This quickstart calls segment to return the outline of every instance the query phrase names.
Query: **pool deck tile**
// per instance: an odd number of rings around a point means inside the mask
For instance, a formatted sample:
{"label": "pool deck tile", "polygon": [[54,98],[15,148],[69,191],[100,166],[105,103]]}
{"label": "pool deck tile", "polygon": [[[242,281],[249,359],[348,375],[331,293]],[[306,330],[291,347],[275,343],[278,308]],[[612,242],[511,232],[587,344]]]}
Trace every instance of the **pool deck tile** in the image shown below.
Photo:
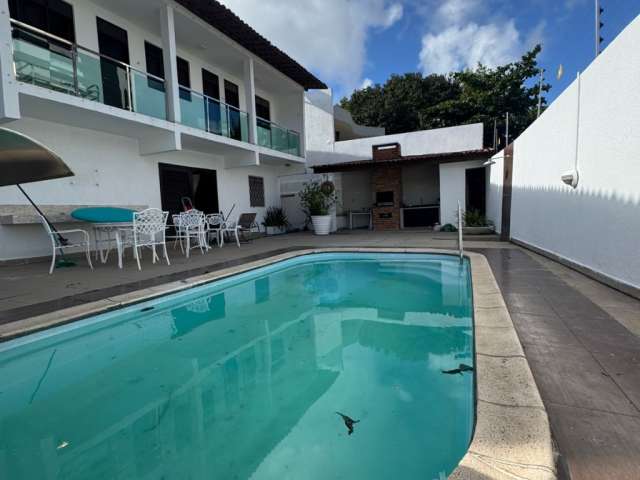
{"label": "pool deck tile", "polygon": [[573,480],[640,479],[640,320],[640,304],[638,300],[607,287],[564,266],[526,250],[481,249],[494,271],[549,416],[551,428],[560,456],[558,460],[559,476]]}

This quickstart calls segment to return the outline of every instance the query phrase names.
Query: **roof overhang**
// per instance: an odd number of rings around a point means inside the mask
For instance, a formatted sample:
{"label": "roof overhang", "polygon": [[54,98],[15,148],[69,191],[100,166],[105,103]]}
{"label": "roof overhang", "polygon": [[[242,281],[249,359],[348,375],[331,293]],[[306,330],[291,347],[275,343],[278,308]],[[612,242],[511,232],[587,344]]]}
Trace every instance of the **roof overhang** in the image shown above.
{"label": "roof overhang", "polygon": [[375,161],[371,159],[338,163],[311,166],[315,173],[328,173],[371,169],[378,166],[399,165],[418,163],[434,162],[439,163],[447,163],[463,161],[480,160],[486,160],[496,153],[493,149],[480,149],[478,150],[472,150],[456,152],[447,152],[431,154],[404,156],[392,159]]}
{"label": "roof overhang", "polygon": [[215,0],[204,1],[200,0],[174,0],[180,5],[199,17],[216,29],[294,81],[305,89],[327,89],[326,85],[296,61],[272,44],[264,37],[258,33],[229,9]]}

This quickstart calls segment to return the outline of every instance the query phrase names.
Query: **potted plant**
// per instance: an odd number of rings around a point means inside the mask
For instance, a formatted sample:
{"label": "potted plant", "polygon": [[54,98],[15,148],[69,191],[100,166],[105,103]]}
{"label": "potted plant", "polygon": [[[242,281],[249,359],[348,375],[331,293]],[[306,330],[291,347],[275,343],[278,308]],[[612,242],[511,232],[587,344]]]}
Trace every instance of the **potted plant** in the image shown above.
{"label": "potted plant", "polygon": [[281,207],[269,207],[266,212],[264,219],[262,223],[265,227],[266,233],[268,235],[276,235],[286,233],[286,230],[289,224],[287,217],[284,211]]}
{"label": "potted plant", "polygon": [[493,233],[494,229],[493,223],[486,218],[487,217],[478,210],[471,209],[463,212],[462,216],[463,224],[463,233],[471,235],[488,234]]}
{"label": "potted plant", "polygon": [[331,217],[329,213],[331,208],[336,202],[335,186],[328,180],[323,182],[309,182],[304,184],[303,188],[299,193],[302,206],[313,225],[315,235],[329,235],[331,227]]}

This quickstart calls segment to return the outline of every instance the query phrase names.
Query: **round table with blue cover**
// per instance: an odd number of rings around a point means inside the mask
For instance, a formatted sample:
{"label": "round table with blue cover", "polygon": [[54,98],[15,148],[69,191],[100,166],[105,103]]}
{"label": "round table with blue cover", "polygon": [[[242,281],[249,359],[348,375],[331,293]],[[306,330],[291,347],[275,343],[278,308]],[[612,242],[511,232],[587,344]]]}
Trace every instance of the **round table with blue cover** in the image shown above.
{"label": "round table with blue cover", "polygon": [[99,256],[102,263],[106,263],[110,251],[113,245],[116,241],[116,233],[118,229],[131,227],[133,223],[134,210],[116,207],[86,207],[74,210],[71,215],[74,219],[93,224],[96,258]]}

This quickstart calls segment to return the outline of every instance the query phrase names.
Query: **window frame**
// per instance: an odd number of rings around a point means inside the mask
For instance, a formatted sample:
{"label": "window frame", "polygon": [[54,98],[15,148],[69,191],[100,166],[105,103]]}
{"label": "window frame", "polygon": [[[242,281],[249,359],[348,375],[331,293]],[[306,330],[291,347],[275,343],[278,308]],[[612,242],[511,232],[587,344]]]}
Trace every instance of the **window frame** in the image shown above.
{"label": "window frame", "polygon": [[[262,208],[266,206],[265,192],[264,181],[264,177],[259,176],[255,175],[248,175],[249,189],[249,199],[250,207],[255,208]],[[253,190],[258,186],[261,190],[257,192]]]}

